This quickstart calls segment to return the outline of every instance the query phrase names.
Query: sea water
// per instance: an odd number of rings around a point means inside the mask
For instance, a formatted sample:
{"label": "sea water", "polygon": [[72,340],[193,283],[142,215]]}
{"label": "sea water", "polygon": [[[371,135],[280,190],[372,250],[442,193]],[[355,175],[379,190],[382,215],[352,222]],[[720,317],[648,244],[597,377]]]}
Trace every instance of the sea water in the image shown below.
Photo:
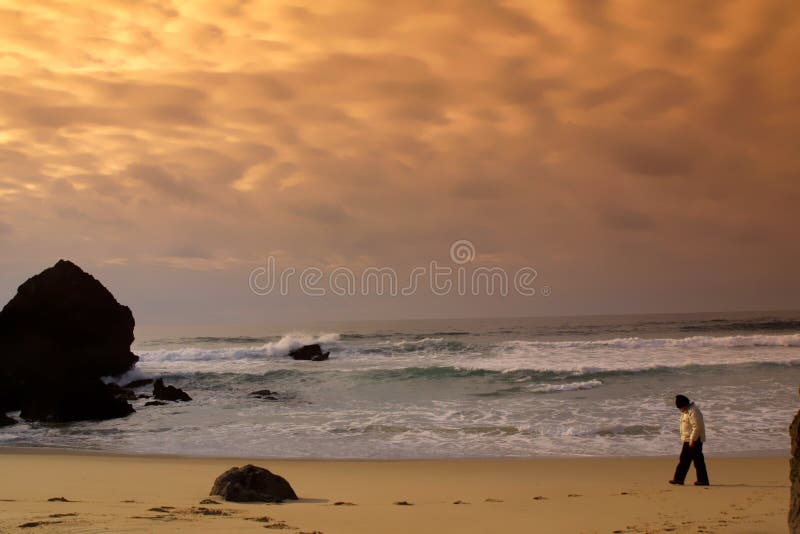
{"label": "sea water", "polygon": [[[124,376],[105,379],[123,384],[138,377],[161,378],[191,394],[192,402],[145,407],[146,398],[132,402],[137,412],[123,419],[65,424],[23,423],[0,430],[0,446],[45,446],[124,452],[256,457],[386,458],[674,455],[680,446],[674,396],[685,393],[703,409],[707,428],[707,455],[786,454],[789,448],[788,427],[800,404],[800,313],[772,313],[395,321],[279,326],[138,327],[134,350],[141,358],[135,369]],[[291,349],[317,342],[331,355],[326,362],[293,361],[288,355]],[[274,392],[274,400],[250,395],[265,388]],[[151,385],[137,392],[150,394]]]}

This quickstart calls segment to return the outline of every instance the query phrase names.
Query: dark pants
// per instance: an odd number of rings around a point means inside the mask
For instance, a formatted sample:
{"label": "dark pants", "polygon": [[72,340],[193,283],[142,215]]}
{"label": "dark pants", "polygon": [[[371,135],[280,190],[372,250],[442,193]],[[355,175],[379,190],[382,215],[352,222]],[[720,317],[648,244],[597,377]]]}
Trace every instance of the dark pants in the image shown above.
{"label": "dark pants", "polygon": [[683,483],[684,482],[692,462],[694,462],[698,482],[707,485],[709,481],[702,449],[703,441],[697,441],[691,448],[688,442],[684,442],[677,467],[676,468],[673,480]]}

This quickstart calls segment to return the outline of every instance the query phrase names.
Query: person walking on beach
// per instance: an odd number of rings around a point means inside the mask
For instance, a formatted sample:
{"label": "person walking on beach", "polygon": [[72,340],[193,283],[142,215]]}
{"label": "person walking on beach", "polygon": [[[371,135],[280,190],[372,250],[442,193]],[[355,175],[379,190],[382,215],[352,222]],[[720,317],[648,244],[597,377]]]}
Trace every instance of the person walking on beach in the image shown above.
{"label": "person walking on beach", "polygon": [[675,405],[681,411],[680,428],[680,434],[683,445],[678,464],[673,477],[668,483],[676,485],[683,485],[691,464],[693,461],[695,466],[697,479],[695,486],[709,486],[709,481],[702,448],[706,439],[703,415],[699,408],[684,395],[677,395],[675,399]]}

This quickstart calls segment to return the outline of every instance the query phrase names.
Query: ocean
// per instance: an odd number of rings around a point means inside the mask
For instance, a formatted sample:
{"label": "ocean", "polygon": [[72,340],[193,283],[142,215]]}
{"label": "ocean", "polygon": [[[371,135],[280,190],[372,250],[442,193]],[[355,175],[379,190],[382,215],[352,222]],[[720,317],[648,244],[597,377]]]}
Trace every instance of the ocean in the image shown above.
{"label": "ocean", "polygon": [[[800,312],[715,314],[352,322],[266,327],[257,325],[137,328],[134,349],[141,360],[127,376],[107,378],[120,384],[141,377],[162,378],[192,395],[192,402],[145,407],[146,398],[132,402],[138,412],[124,419],[66,424],[25,423],[0,429],[0,446],[50,447],[121,452],[272,458],[352,458],[361,459],[675,455],[679,451],[678,418],[672,399],[679,392],[692,398],[705,413],[708,440],[704,448],[708,455],[783,455],[789,451],[788,427],[800,404]],[[290,349],[316,342],[332,352],[328,362],[295,361],[287,356]],[[252,392],[265,389],[275,392],[274,400],[253,397]]]}

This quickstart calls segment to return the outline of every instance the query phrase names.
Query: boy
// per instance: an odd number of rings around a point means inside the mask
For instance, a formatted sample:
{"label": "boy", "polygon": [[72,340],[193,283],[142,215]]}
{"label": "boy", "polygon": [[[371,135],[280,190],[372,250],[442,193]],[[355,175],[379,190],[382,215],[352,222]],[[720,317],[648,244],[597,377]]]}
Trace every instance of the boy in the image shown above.
{"label": "boy", "polygon": [[684,395],[677,395],[675,399],[675,405],[682,413],[680,421],[680,432],[683,446],[673,479],[668,482],[675,485],[683,485],[691,463],[694,462],[697,477],[696,486],[709,486],[709,481],[705,463],[702,448],[706,438],[703,416],[699,408]]}

